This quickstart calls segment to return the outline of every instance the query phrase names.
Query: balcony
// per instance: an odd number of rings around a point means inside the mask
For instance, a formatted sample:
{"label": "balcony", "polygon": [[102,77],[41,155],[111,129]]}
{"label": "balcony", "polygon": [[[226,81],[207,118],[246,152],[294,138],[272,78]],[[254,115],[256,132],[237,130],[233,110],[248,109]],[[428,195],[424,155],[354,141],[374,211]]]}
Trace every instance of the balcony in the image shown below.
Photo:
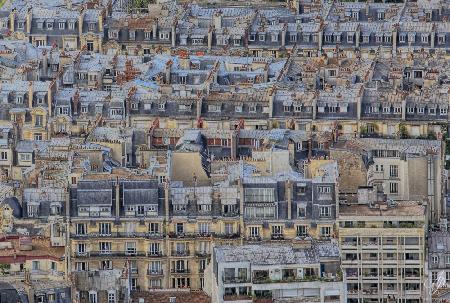
{"label": "balcony", "polygon": [[192,233],[176,232],[178,233],[172,232],[170,233],[169,234],[169,238],[195,238],[196,236],[196,234]]}
{"label": "balcony", "polygon": [[262,240],[261,236],[249,236],[251,237],[247,237],[247,241],[251,242],[260,241]]}
{"label": "balcony", "polygon": [[196,232],[196,237],[201,238],[209,238],[213,236],[214,234],[213,232],[197,231]]}
{"label": "balcony", "polygon": [[206,251],[196,251],[195,254],[197,257],[207,257],[211,256],[211,253]]}
{"label": "balcony", "polygon": [[183,250],[172,250],[172,254],[170,255],[174,256],[183,257],[188,256],[190,255],[190,251],[187,249]]}
{"label": "balcony", "polygon": [[224,295],[223,298],[224,301],[253,301],[252,296],[246,295]]}
{"label": "balcony", "polygon": [[215,238],[226,239],[236,239],[240,238],[240,234],[238,233],[218,233],[220,234],[215,234],[214,236]]}
{"label": "balcony", "polygon": [[240,283],[249,283],[250,281],[250,279],[246,277],[231,277],[223,276],[222,281],[223,279],[223,283],[227,284]]}
{"label": "balcony", "polygon": [[222,215],[224,217],[235,217],[239,216],[239,213],[237,212],[223,212]]}
{"label": "balcony", "polygon": [[363,289],[362,291],[363,295],[377,295],[378,293],[378,289],[374,289],[376,288],[372,289]]}
{"label": "balcony", "polygon": [[280,234],[274,234],[271,236],[271,240],[284,240],[284,235]]}
{"label": "balcony", "polygon": [[160,276],[164,274],[162,269],[147,269],[147,275],[154,276]]}
{"label": "balcony", "polygon": [[144,257],[148,254],[147,253],[143,251],[92,251],[88,253],[89,258],[90,257],[103,257],[107,256],[112,257]]}
{"label": "balcony", "polygon": [[102,233],[104,234],[99,233],[79,234],[71,234],[71,238],[74,239],[101,238],[143,238],[156,239],[160,239],[164,237],[164,234],[160,233],[148,232],[113,232],[109,233]]}
{"label": "balcony", "polygon": [[163,257],[163,255],[162,251],[149,251],[147,254],[148,257],[156,258]]}
{"label": "balcony", "polygon": [[180,268],[176,269],[171,269],[171,273],[174,274],[190,274],[190,270],[188,269],[183,268]]}

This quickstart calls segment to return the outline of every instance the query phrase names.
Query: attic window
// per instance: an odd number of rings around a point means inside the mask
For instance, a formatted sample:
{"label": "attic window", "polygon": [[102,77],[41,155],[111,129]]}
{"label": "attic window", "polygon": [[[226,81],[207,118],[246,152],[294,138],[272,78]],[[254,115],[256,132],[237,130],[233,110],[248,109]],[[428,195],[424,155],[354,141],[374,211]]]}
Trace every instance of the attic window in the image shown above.
{"label": "attic window", "polygon": [[446,108],[440,108],[440,114],[443,115],[447,115],[448,109]]}
{"label": "attic window", "polygon": [[347,36],[347,43],[353,43],[354,39],[354,33],[348,33]]}
{"label": "attic window", "polygon": [[86,106],[82,106],[81,109],[81,113],[87,113],[88,111],[88,107]]}
{"label": "attic window", "polygon": [[274,42],[278,42],[278,35],[279,34],[275,33],[271,35],[271,41]]}
{"label": "attic window", "polygon": [[399,38],[399,42],[402,43],[406,43],[406,34],[402,34],[404,33],[400,34]]}
{"label": "attic window", "polygon": [[265,34],[259,34],[259,40],[260,42],[264,42],[265,40]]}
{"label": "attic window", "polygon": [[385,18],[385,12],[383,11],[381,11],[377,13],[377,17],[379,21],[384,20]]}
{"label": "attic window", "polygon": [[69,21],[68,23],[68,27],[70,30],[74,30],[75,28],[75,22],[73,21]]}
{"label": "attic window", "polygon": [[249,37],[249,41],[255,41],[255,34],[250,34]]}
{"label": "attic window", "polygon": [[165,103],[159,103],[158,105],[158,109],[162,111],[166,110],[165,109]]}
{"label": "attic window", "polygon": [[421,37],[421,42],[424,43],[428,43],[429,37],[429,35],[427,34],[422,34]]}
{"label": "attic window", "polygon": [[138,103],[132,103],[131,106],[132,109],[134,110],[138,109]]}
{"label": "attic window", "polygon": [[94,31],[95,29],[96,24],[94,23],[89,23],[88,26],[89,31]]}
{"label": "attic window", "polygon": [[240,113],[242,112],[242,105],[236,105],[235,108],[235,112]]}
{"label": "attic window", "polygon": [[51,22],[47,22],[46,24],[47,30],[52,30],[53,28],[53,23]]}
{"label": "attic window", "polygon": [[59,24],[59,29],[63,30],[64,28],[65,30],[65,22],[64,21],[60,21]]}
{"label": "attic window", "polygon": [[221,105],[217,105],[215,104],[213,105],[209,105],[208,107],[208,111],[211,112],[220,112],[221,110]]}
{"label": "attic window", "polygon": [[114,30],[109,31],[109,35],[108,33],[109,38],[113,39],[117,39],[118,37],[118,31]]}
{"label": "attic window", "polygon": [[355,21],[359,20],[359,12],[357,11],[353,11],[352,14],[352,19],[357,20]]}
{"label": "attic window", "polygon": [[252,113],[256,113],[256,109],[257,109],[256,105],[250,105],[249,108],[249,112]]}
{"label": "attic window", "polygon": [[445,34],[439,34],[438,37],[438,44],[445,44],[446,39]]}
{"label": "attic window", "polygon": [[144,36],[146,40],[150,40],[151,38],[151,32],[146,32],[145,31]]}
{"label": "attic window", "polygon": [[297,33],[294,33],[290,34],[290,42],[296,42],[297,40]]}
{"label": "attic window", "polygon": [[165,32],[160,32],[159,37],[161,40],[168,40],[169,38],[169,33]]}

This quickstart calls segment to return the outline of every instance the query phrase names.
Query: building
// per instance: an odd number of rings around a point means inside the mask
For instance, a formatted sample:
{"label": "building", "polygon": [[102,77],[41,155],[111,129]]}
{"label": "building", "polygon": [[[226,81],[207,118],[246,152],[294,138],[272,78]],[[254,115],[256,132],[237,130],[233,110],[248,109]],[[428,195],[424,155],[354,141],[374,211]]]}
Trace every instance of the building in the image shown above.
{"label": "building", "polygon": [[307,241],[300,243],[295,243],[291,245],[245,245],[236,247],[228,246],[219,246],[214,248],[211,262],[208,266],[206,272],[211,282],[206,291],[212,296],[212,302],[236,301],[241,302],[258,302],[265,299],[271,302],[290,302],[299,298],[308,302],[316,301],[323,302],[345,302],[345,295],[340,275],[339,252],[337,243]]}
{"label": "building", "polygon": [[337,221],[339,232],[339,242],[344,285],[347,296],[347,302],[379,302],[392,300],[406,302],[425,302],[429,290],[427,286],[426,253],[426,242],[425,238],[427,227],[426,206],[422,202],[382,200],[372,186],[358,189],[358,201],[353,203],[345,202],[339,204],[339,208]]}

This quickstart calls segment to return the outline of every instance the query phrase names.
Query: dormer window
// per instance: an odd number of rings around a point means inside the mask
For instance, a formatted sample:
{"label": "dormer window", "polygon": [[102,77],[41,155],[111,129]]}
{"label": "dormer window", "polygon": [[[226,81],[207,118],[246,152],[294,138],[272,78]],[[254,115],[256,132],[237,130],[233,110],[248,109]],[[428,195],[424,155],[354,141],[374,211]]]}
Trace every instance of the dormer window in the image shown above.
{"label": "dormer window", "polygon": [[363,41],[361,42],[365,43],[369,43],[370,39],[370,34],[366,33],[364,34],[363,35]]}
{"label": "dormer window", "polygon": [[212,105],[208,105],[208,111],[211,112],[220,112],[221,110],[221,105],[215,104],[210,104]]}
{"label": "dormer window", "polygon": [[424,43],[428,43],[429,38],[429,34],[422,34],[421,37],[421,42]]}
{"label": "dormer window", "polygon": [[150,40],[151,38],[151,32],[145,32],[144,35],[144,39],[146,40]]}
{"label": "dormer window", "polygon": [[19,104],[23,104],[23,96],[17,96],[16,99],[16,103]]}
{"label": "dormer window", "polygon": [[118,31],[116,30],[113,30],[109,31],[108,35],[110,39],[117,39],[118,37]]}
{"label": "dormer window", "polygon": [[160,111],[164,111],[165,109],[165,103],[160,103],[158,104],[158,108]]}
{"label": "dormer window", "polygon": [[447,115],[448,111],[448,109],[446,108],[440,108],[440,114],[443,115]]}
{"label": "dormer window", "polygon": [[330,43],[332,42],[332,35],[330,34],[326,34],[325,37],[325,42]]}
{"label": "dormer window", "polygon": [[169,38],[169,33],[165,32],[160,32],[159,34],[159,38],[162,40],[168,40]]}
{"label": "dormer window", "polygon": [[334,37],[336,43],[340,43],[341,41],[341,33],[336,33],[335,32]]}
{"label": "dormer window", "polygon": [[290,42],[297,42],[297,33],[291,33],[289,37],[290,37]]}
{"label": "dormer window", "polygon": [[446,39],[444,38],[446,38],[445,34],[438,34],[438,44],[445,44]]}
{"label": "dormer window", "polygon": [[435,115],[436,113],[436,108],[432,107],[431,106],[428,110],[429,114],[431,115]]}
{"label": "dormer window", "polygon": [[131,109],[134,110],[138,109],[138,103],[131,103]]}
{"label": "dormer window", "polygon": [[179,106],[179,110],[182,111],[190,111],[191,109],[191,105],[189,104],[190,105],[186,104],[180,104]]}
{"label": "dormer window", "polygon": [[255,36],[257,35],[253,34],[250,34],[249,37],[249,41],[255,41],[256,36],[255,38]]}
{"label": "dormer window", "polygon": [[70,21],[69,20],[68,25],[69,30],[74,30],[75,28],[75,21]]}
{"label": "dormer window", "polygon": [[391,43],[392,37],[390,35],[387,35],[383,38],[385,38],[385,43]]}
{"label": "dormer window", "polygon": [[415,41],[415,33],[410,33],[408,36],[408,41],[412,43],[416,42]]}
{"label": "dormer window", "polygon": [[179,78],[179,83],[185,85],[187,82],[187,75],[180,75]]}
{"label": "dormer window", "polygon": [[82,106],[81,109],[81,113],[87,113],[88,111],[88,107],[86,106]]}
{"label": "dormer window", "polygon": [[271,36],[271,41],[274,42],[278,42],[278,34],[277,33],[273,33]]}
{"label": "dormer window", "polygon": [[130,31],[129,32],[129,39],[131,40],[135,40],[135,32],[136,31],[132,30]]}
{"label": "dormer window", "polygon": [[23,31],[24,27],[24,22],[23,21],[19,21],[17,25],[18,29],[22,29]]}
{"label": "dormer window", "polygon": [[44,25],[44,22],[42,21],[37,21],[37,28],[39,29],[43,29]]}
{"label": "dormer window", "polygon": [[88,26],[89,31],[95,31],[96,23],[89,23]]}
{"label": "dormer window", "polygon": [[401,113],[401,107],[394,107],[393,110],[394,108],[394,113],[398,113],[396,114]]}
{"label": "dormer window", "polygon": [[410,114],[414,114],[415,110],[414,107],[408,107],[407,109],[407,113]]}
{"label": "dormer window", "polygon": [[63,21],[59,21],[58,25],[59,23],[59,28],[60,30],[64,30],[65,28],[65,22]]}
{"label": "dormer window", "polygon": [[242,105],[236,105],[235,108],[235,112],[237,113],[241,113],[242,111]]}
{"label": "dormer window", "polygon": [[259,40],[260,42],[264,42],[265,40],[265,34],[259,34],[258,37],[259,35]]}
{"label": "dormer window", "polygon": [[406,34],[402,33],[399,35],[399,42],[402,43],[406,43]]}
{"label": "dormer window", "polygon": [[424,114],[425,110],[425,108],[423,107],[419,107],[418,110],[418,114]]}
{"label": "dormer window", "polygon": [[47,30],[52,30],[53,28],[53,22],[48,21],[46,24]]}
{"label": "dormer window", "polygon": [[257,107],[255,104],[251,104],[249,107],[249,112],[252,113],[256,113]]}
{"label": "dormer window", "polygon": [[380,11],[377,13],[377,17],[378,21],[384,20],[385,18],[385,13],[384,11]]}
{"label": "dormer window", "polygon": [[348,33],[347,36],[347,43],[348,43],[352,44],[354,40],[354,33]]}
{"label": "dormer window", "polygon": [[357,11],[353,11],[352,14],[352,19],[358,21],[359,19],[359,12]]}
{"label": "dormer window", "polygon": [[376,43],[382,43],[383,41],[383,35],[381,34],[377,34],[376,37]]}
{"label": "dormer window", "polygon": [[290,112],[291,110],[291,106],[289,105],[284,105],[283,108],[284,108],[284,112]]}
{"label": "dormer window", "polygon": [[241,39],[239,38],[235,38],[234,41],[234,46],[240,46],[241,42]]}

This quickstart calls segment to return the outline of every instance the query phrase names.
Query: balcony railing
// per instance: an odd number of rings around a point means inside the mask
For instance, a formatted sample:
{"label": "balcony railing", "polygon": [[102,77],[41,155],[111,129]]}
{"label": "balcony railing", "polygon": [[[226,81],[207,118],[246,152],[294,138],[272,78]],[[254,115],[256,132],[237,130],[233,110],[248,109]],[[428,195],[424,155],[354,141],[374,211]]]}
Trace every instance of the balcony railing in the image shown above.
{"label": "balcony railing", "polygon": [[223,280],[224,283],[246,283],[250,282],[250,279],[246,277],[231,277],[223,276],[222,280]]}
{"label": "balcony railing", "polygon": [[117,257],[131,257],[135,256],[140,257],[144,257],[148,254],[144,251],[96,251],[92,251],[88,253],[88,257],[102,257],[106,256]]}
{"label": "balcony railing", "polygon": [[72,239],[96,238],[148,238],[152,239],[159,238],[163,238],[164,234],[160,233],[148,232],[113,232],[109,233],[100,233],[78,234],[71,234]]}
{"label": "balcony railing", "polygon": [[239,301],[248,300],[252,300],[252,296],[246,295],[224,295],[223,298],[224,301]]}
{"label": "balcony railing", "polygon": [[161,269],[157,270],[153,269],[147,269],[147,275],[156,276],[163,275],[163,270]]}
{"label": "balcony railing", "polygon": [[183,250],[172,250],[172,256],[188,256],[190,255],[190,251],[187,249]]}
{"label": "balcony railing", "polygon": [[183,269],[171,269],[171,273],[176,274],[189,274],[190,272],[190,270],[185,268]]}
{"label": "balcony railing", "polygon": [[163,255],[162,251],[149,251],[147,254],[148,257],[162,257]]}

